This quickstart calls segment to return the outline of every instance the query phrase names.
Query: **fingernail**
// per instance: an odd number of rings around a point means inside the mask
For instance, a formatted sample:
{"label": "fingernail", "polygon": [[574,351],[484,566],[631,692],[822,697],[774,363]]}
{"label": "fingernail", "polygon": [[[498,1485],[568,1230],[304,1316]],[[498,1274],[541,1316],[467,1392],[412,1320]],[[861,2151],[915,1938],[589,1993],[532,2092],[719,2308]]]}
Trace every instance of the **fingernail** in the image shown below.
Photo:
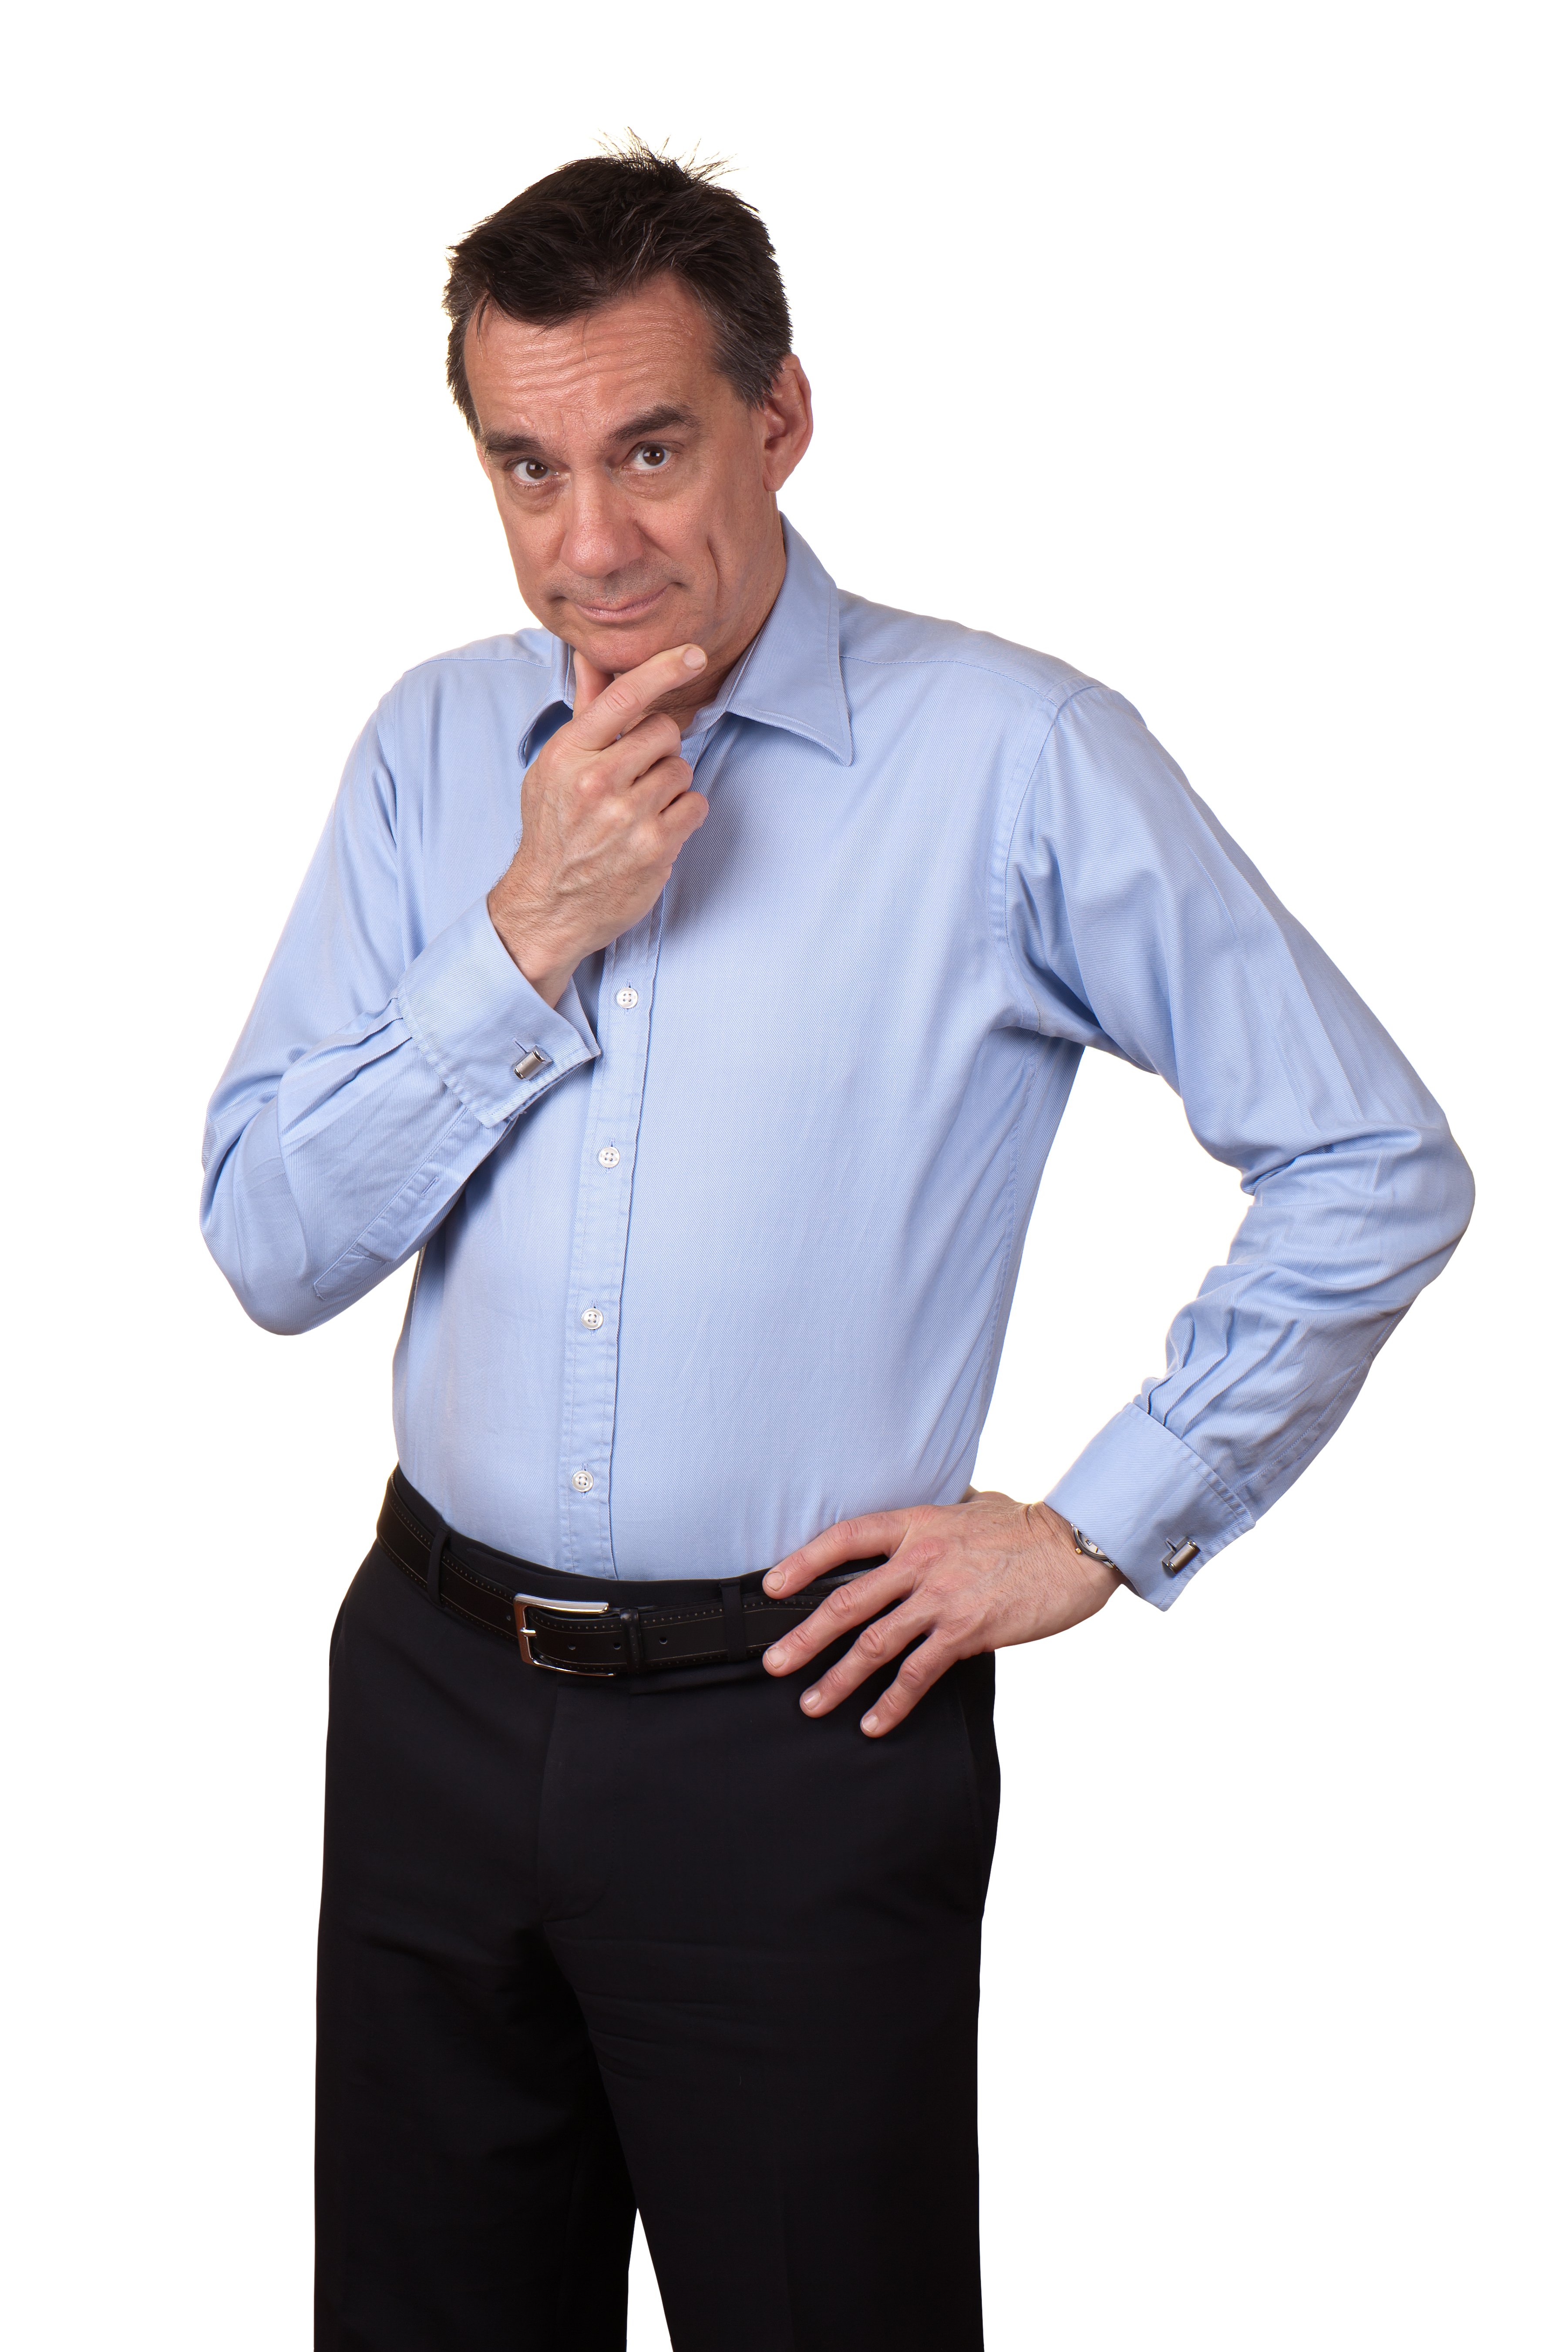
{"label": "fingernail", "polygon": [[764,1589],[772,1592],[777,1592],[782,1587],[784,1580],[782,1570],[775,1569],[767,1573],[763,1579]]}
{"label": "fingernail", "polygon": [[781,1647],[776,1646],[768,1650],[764,1655],[764,1664],[770,1668],[777,1669],[784,1664],[784,1654]]}
{"label": "fingernail", "polygon": [[803,1708],[806,1710],[813,1710],[820,1704],[820,1690],[813,1689],[805,1694],[800,1702]]}
{"label": "fingernail", "polygon": [[705,666],[707,657],[705,652],[698,646],[689,646],[685,650],[683,656],[684,666],[691,669],[696,670]]}
{"label": "fingernail", "polygon": [[866,1733],[874,1733],[878,1727],[878,1717],[875,1713],[869,1713],[861,1719],[860,1728]]}

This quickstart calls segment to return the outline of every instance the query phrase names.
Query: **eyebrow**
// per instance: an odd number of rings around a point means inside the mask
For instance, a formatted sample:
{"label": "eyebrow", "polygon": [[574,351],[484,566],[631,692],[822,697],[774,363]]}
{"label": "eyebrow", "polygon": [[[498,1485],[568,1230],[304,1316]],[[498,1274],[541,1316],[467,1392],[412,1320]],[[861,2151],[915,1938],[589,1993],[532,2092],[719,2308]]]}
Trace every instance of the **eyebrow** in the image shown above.
{"label": "eyebrow", "polygon": [[[623,422],[607,437],[605,446],[614,447],[674,427],[691,427],[698,420],[693,413],[678,405],[665,404],[646,411]],[[488,434],[482,437],[486,455],[496,458],[542,457],[546,454],[543,444],[528,434]]]}

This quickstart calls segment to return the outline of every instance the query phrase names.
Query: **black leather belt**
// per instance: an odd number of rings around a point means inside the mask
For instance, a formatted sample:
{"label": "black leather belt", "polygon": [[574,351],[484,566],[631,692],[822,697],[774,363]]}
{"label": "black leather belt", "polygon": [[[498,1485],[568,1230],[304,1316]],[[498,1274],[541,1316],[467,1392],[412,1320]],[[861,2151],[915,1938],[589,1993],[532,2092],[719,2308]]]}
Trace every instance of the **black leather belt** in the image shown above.
{"label": "black leather belt", "polygon": [[[537,1668],[600,1679],[753,1660],[818,1606],[827,1593],[879,1561],[852,1562],[787,1599],[774,1600],[762,1590],[761,1572],[736,1579],[632,1586],[640,1598],[630,1606],[605,1581],[546,1570],[455,1535],[396,1469],[389,1481],[375,1532],[383,1551],[434,1601],[467,1622],[519,1644],[525,1661]],[[553,1594],[529,1589],[542,1583],[555,1585]]]}

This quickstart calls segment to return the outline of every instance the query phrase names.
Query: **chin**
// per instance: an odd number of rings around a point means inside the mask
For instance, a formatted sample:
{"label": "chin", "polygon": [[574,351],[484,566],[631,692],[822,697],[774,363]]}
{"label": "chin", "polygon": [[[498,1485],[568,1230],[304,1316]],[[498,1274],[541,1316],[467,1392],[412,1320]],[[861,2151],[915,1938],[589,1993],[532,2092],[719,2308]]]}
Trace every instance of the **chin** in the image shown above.
{"label": "chin", "polygon": [[633,669],[657,654],[696,636],[696,631],[681,629],[678,620],[666,621],[656,613],[644,622],[619,630],[578,624],[580,632],[572,640],[588,661],[602,671],[621,673]]}

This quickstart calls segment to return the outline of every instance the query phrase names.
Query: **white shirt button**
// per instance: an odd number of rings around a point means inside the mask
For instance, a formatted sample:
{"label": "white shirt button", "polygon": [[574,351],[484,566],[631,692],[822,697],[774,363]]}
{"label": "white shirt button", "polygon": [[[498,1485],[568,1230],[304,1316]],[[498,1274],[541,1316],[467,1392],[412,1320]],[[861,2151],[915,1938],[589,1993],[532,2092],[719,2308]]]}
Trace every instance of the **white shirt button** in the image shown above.
{"label": "white shirt button", "polygon": [[607,1169],[613,1168],[619,1164],[620,1155],[618,1150],[613,1145],[607,1145],[599,1150],[597,1157],[600,1165]]}
{"label": "white shirt button", "polygon": [[584,1494],[592,1490],[595,1482],[592,1471],[581,1469],[573,1474],[571,1484],[575,1490]]}
{"label": "white shirt button", "polygon": [[638,1001],[638,992],[635,988],[628,985],[617,992],[616,1002],[621,1008],[629,1010],[635,1007]]}
{"label": "white shirt button", "polygon": [[582,1311],[580,1319],[583,1325],[590,1330],[595,1330],[602,1327],[605,1318],[602,1312],[595,1307],[590,1307]]}

